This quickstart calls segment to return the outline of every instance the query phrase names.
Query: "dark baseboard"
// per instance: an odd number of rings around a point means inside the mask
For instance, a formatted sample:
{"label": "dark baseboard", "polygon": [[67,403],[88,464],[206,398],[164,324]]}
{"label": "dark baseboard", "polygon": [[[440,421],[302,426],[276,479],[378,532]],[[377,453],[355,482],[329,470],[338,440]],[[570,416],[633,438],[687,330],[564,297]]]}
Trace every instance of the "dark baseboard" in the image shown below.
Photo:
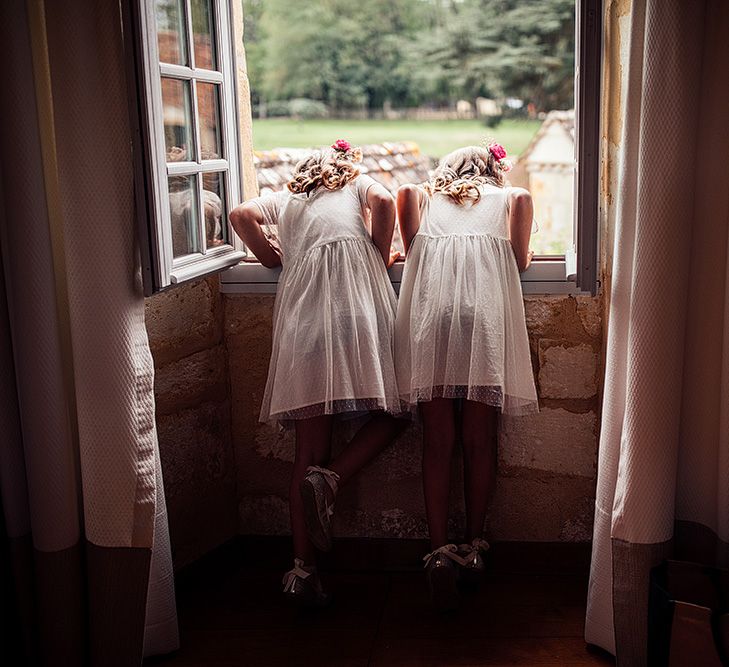
{"label": "dark baseboard", "polygon": [[[226,576],[242,567],[255,569],[284,571],[292,566],[291,537],[285,536],[238,536],[180,570],[176,575],[178,587]],[[368,572],[419,571],[422,567],[422,558],[428,551],[427,540],[377,538],[338,538],[331,552],[320,555],[319,566],[323,571],[338,572]],[[591,543],[517,542],[495,542],[488,553],[488,567],[492,572],[555,575],[588,575],[590,563]]]}

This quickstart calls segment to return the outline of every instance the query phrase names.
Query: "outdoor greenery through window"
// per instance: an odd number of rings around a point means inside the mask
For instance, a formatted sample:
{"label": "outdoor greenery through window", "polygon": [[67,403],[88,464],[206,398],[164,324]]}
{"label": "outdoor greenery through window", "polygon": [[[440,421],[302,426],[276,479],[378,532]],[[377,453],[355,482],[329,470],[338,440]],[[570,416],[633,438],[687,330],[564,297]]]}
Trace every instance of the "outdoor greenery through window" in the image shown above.
{"label": "outdoor greenery through window", "polygon": [[[533,195],[538,231],[533,235],[532,248],[540,255],[565,255],[573,245],[573,200],[575,156],[574,86],[575,64],[575,0],[315,0],[293,3],[288,0],[244,0],[245,42],[253,106],[253,138],[256,151],[301,148],[328,144],[340,136],[358,144],[414,142],[431,167],[448,151],[492,137],[504,145],[516,163],[508,178],[511,184],[528,188]],[[283,187],[283,183],[260,174],[261,189]],[[386,186],[397,187],[392,170],[381,166]],[[427,168],[416,171],[421,180],[427,179]],[[377,165],[370,172],[378,179]],[[413,170],[402,172],[412,178]]]}

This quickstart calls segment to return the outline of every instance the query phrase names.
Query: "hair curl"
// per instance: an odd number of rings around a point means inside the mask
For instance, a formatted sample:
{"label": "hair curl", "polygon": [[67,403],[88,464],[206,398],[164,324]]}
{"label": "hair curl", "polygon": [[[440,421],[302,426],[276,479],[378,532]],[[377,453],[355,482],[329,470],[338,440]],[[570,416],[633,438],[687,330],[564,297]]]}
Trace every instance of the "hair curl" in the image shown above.
{"label": "hair curl", "polygon": [[478,202],[481,196],[480,186],[489,184],[499,187],[503,187],[505,183],[504,175],[499,163],[487,148],[476,146],[468,146],[456,150],[442,158],[431,179],[424,187],[427,193],[432,196],[436,191],[452,198],[457,204],[462,205],[467,201]]}
{"label": "hair curl", "polygon": [[303,193],[308,196],[320,187],[330,190],[340,189],[357,177],[361,172],[353,165],[361,161],[362,157],[361,149],[355,148],[345,151],[329,148],[318,150],[297,164],[292,179],[287,183],[288,190],[295,194]]}

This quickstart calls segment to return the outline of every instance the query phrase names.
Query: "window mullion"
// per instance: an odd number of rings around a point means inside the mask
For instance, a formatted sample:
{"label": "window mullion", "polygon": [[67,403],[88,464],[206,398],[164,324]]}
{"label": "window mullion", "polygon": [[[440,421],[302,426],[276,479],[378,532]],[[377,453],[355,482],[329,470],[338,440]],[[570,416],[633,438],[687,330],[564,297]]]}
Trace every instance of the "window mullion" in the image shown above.
{"label": "window mullion", "polygon": [[204,255],[206,250],[204,229],[205,225],[204,220],[204,202],[202,192],[202,173],[202,160],[200,124],[197,86],[197,82],[193,80],[191,83],[192,91],[193,119],[193,131],[195,146],[195,159],[197,163],[197,169],[198,173],[196,190],[198,203],[198,246]]}
{"label": "window mullion", "polygon": [[203,69],[193,68],[181,65],[164,63],[160,63],[160,72],[164,77],[185,80],[195,79],[209,83],[222,84],[224,79],[221,72]]}
{"label": "window mullion", "polygon": [[185,0],[185,15],[186,37],[188,48],[188,53],[189,67],[194,71],[196,65],[195,62],[194,35],[192,20],[191,0]]}

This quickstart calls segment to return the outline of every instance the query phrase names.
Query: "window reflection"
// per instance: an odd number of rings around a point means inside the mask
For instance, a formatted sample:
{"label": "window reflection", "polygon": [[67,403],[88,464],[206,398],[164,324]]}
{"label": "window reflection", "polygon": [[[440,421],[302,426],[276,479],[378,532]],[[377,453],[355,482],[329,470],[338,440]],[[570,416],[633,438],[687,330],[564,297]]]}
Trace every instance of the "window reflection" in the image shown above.
{"label": "window reflection", "polygon": [[168,161],[174,162],[194,159],[194,154],[192,140],[193,133],[190,82],[167,78],[162,78],[162,95],[164,118],[164,127],[165,145]]}
{"label": "window reflection", "polygon": [[223,172],[209,172],[203,174],[203,203],[207,248],[213,248],[228,243],[227,234],[226,213],[225,181]]}
{"label": "window reflection", "polygon": [[216,58],[212,25],[212,21],[213,15],[212,11],[211,0],[191,0],[191,8],[194,48],[195,62],[196,68],[211,69],[216,69]]}
{"label": "window reflection", "polygon": [[192,174],[187,176],[170,176],[168,180],[169,184],[169,197],[172,230],[173,256],[174,258],[193,253],[200,252],[198,237],[199,219],[197,200],[197,176]]}
{"label": "window reflection", "polygon": [[188,63],[185,35],[184,9],[182,0],[156,0],[155,6],[158,30],[158,39],[159,57],[161,62],[184,65]]}

